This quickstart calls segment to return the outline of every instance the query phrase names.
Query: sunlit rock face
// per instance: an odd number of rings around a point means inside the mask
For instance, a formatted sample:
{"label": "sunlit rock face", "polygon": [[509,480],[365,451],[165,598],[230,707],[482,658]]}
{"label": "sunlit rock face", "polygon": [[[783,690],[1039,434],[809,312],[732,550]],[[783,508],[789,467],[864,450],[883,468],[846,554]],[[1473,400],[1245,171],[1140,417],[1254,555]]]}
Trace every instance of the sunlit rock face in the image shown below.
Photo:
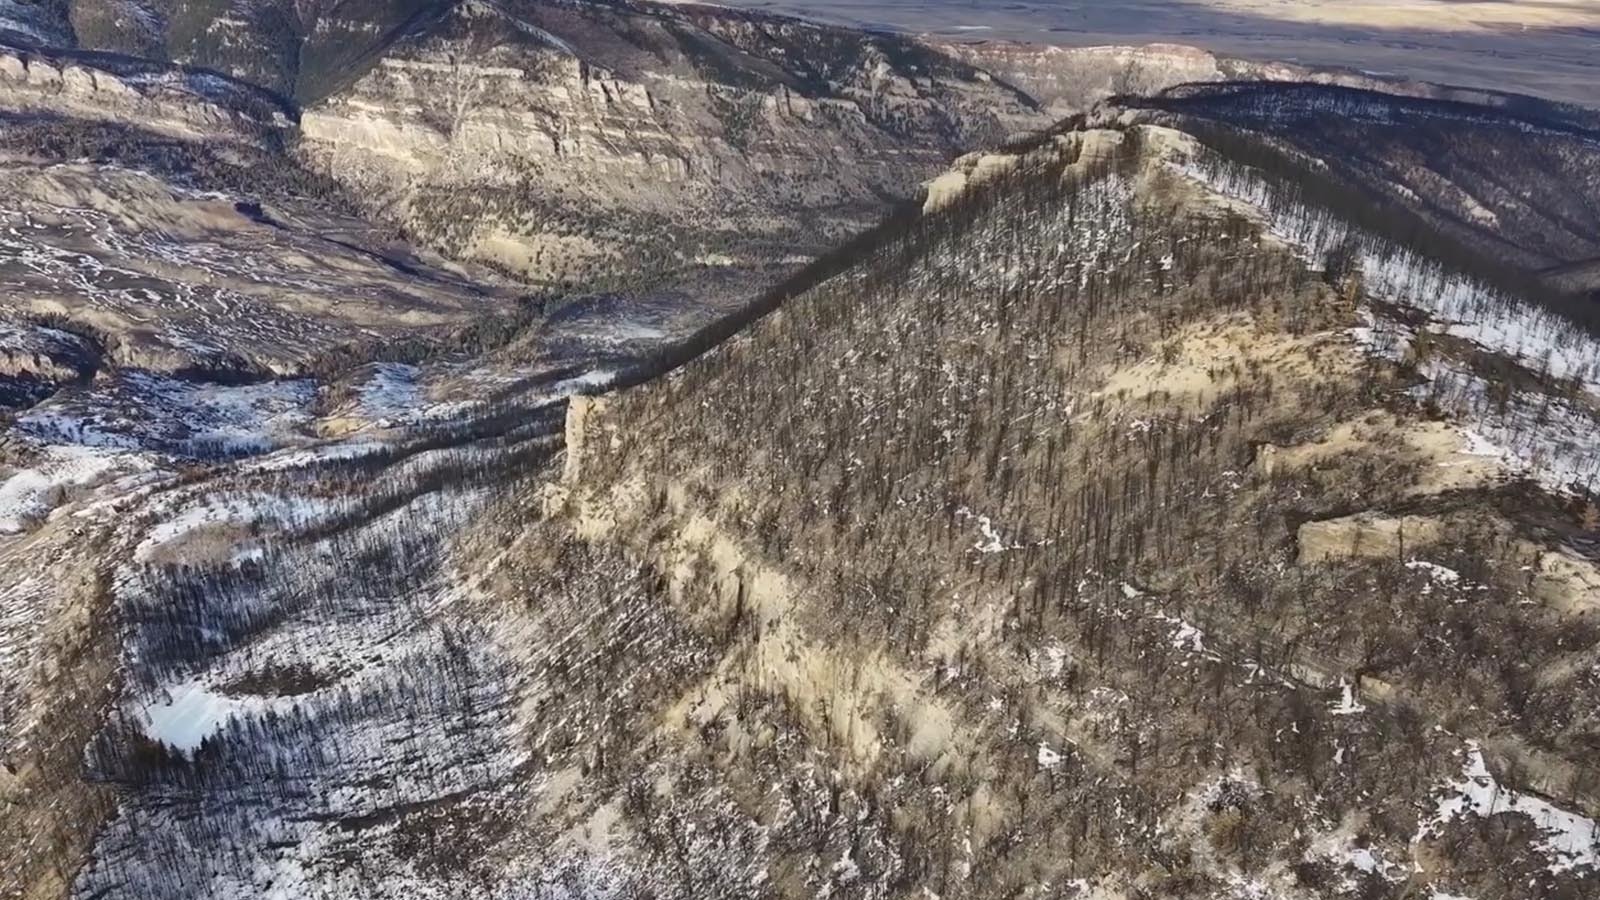
{"label": "sunlit rock face", "polygon": [[490,262],[527,278],[566,282],[809,254],[877,216],[885,201],[908,198],[954,154],[1047,122],[1029,98],[973,67],[908,41],[711,8],[588,3],[570,5],[468,3],[428,30],[394,44],[355,82],[305,110],[302,151],[312,165],[363,189],[419,236],[449,252]]}

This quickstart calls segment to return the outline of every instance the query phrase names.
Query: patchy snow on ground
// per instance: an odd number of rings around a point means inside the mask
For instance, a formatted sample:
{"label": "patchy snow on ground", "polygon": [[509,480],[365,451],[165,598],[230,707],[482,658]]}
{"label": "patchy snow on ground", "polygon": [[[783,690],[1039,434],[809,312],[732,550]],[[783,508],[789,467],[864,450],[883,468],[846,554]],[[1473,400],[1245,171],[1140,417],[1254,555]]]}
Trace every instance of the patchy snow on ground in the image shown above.
{"label": "patchy snow on ground", "polygon": [[1045,769],[1055,769],[1059,767],[1064,758],[1063,754],[1054,750],[1045,742],[1041,741],[1038,746],[1036,760],[1039,767]]}
{"label": "patchy snow on ground", "polygon": [[306,440],[303,430],[311,420],[311,407],[316,395],[315,384],[307,378],[234,385],[180,379],[143,372],[121,373],[115,382],[93,391],[61,393],[18,417],[15,432],[44,444],[72,444],[113,449],[146,450],[205,458],[253,455]]}
{"label": "patchy snow on ground", "polygon": [[1002,537],[989,516],[975,513],[964,507],[955,512],[958,519],[974,519],[981,538],[974,543],[972,549],[984,555],[1004,552],[1013,549],[1020,549],[1021,545],[1008,544]]}
{"label": "patchy snow on ground", "polygon": [[484,407],[484,402],[475,400],[449,401],[431,405],[424,409],[418,414],[418,418],[425,421],[440,422],[465,418],[474,411]]}
{"label": "patchy snow on ground", "polygon": [[1473,423],[1466,429],[1468,454],[1496,457],[1510,470],[1534,479],[1557,494],[1600,485],[1600,419],[1586,406],[1561,397],[1531,392],[1499,392],[1488,380],[1439,358],[1421,368],[1429,383],[1413,389],[1418,399],[1429,399],[1468,418]]}
{"label": "patchy snow on ground", "polygon": [[1363,324],[1348,330],[1348,334],[1366,354],[1395,362],[1401,362],[1409,352],[1416,337],[1415,331],[1404,324],[1377,315],[1367,306],[1357,310]]}
{"label": "patchy snow on ground", "polygon": [[1429,578],[1429,583],[1423,587],[1421,593],[1430,594],[1435,586],[1455,586],[1461,582],[1461,576],[1456,570],[1431,562],[1413,559],[1405,563],[1407,570],[1425,572]]}
{"label": "patchy snow on ground", "polygon": [[0,31],[10,31],[26,36],[44,46],[68,46],[72,37],[64,28],[65,22],[52,19],[52,6],[43,3],[20,2],[16,0],[0,0]]}
{"label": "patchy snow on ground", "polygon": [[91,484],[113,472],[148,467],[146,463],[133,454],[103,450],[93,447],[58,446],[46,448],[38,462],[13,474],[0,484],[0,534],[14,534],[25,530],[45,517],[58,503],[60,495],[69,488]]}
{"label": "patchy snow on ground", "polygon": [[1465,313],[1473,317],[1465,321],[1450,321],[1445,330],[1446,334],[1467,339],[1490,351],[1501,353],[1533,371],[1580,385],[1591,394],[1600,395],[1600,346],[1591,339],[1571,331],[1558,320],[1529,307],[1506,308],[1491,305]]}
{"label": "patchy snow on ground", "polygon": [[[515,372],[478,370],[458,375],[458,383],[450,384],[447,375],[407,365],[385,363],[375,366],[374,373],[360,388],[357,405],[359,414],[383,428],[431,425],[465,418],[487,406],[484,394],[497,390],[508,390],[520,384],[526,389],[518,392],[516,401],[522,408],[533,409],[562,401],[574,395],[596,393],[612,385],[619,373],[609,368],[598,368],[548,383],[539,383],[539,374],[519,374]],[[430,391],[426,383],[431,377],[445,382]],[[467,389],[477,392],[475,396],[460,396]],[[438,395],[453,396],[455,399],[440,399]]]}
{"label": "patchy snow on ground", "polygon": [[356,459],[380,453],[390,448],[389,444],[373,441],[351,441],[334,443],[279,452],[250,462],[240,467],[240,472],[279,472],[309,467],[321,463]]}
{"label": "patchy snow on ground", "polygon": [[[1365,293],[1378,300],[1425,314],[1445,334],[1469,340],[1489,352],[1503,355],[1529,369],[1569,383],[1600,398],[1600,342],[1557,314],[1503,293],[1471,277],[1447,270],[1430,259],[1367,235],[1341,218],[1299,203],[1279,201],[1272,186],[1253,169],[1194,159],[1174,166],[1175,170],[1225,199],[1244,204],[1259,213],[1269,235],[1294,249],[1297,255],[1315,269],[1337,248],[1350,247],[1357,251]],[[1352,332],[1358,343],[1390,359],[1409,344],[1404,326],[1378,326],[1367,314],[1365,324]]]}
{"label": "patchy snow on ground", "polygon": [[1207,649],[1204,640],[1205,636],[1204,631],[1184,619],[1157,612],[1152,617],[1170,627],[1170,645],[1175,649],[1216,661],[1220,661],[1221,657]]}
{"label": "patchy snow on ground", "polygon": [[[1516,392],[1507,397],[1466,367],[1436,353],[1421,361],[1421,374],[1430,381],[1413,392],[1468,423],[1481,453],[1499,457],[1511,471],[1525,474],[1557,493],[1600,484],[1600,423],[1586,401],[1600,398],[1600,342],[1558,315],[1355,229],[1344,219],[1301,204],[1279,200],[1270,184],[1251,168],[1190,161],[1175,169],[1222,197],[1254,209],[1271,237],[1284,243],[1315,270],[1335,249],[1353,250],[1361,270],[1363,292],[1378,302],[1423,314],[1432,332],[1460,338],[1587,395],[1570,398],[1544,392]],[[1365,352],[1394,362],[1407,358],[1419,336],[1416,329],[1384,318],[1371,308],[1360,309],[1363,324],[1349,332]]]}
{"label": "patchy snow on ground", "polygon": [[299,526],[312,523],[339,512],[345,505],[317,498],[298,496],[290,497],[262,492],[239,494],[207,493],[169,518],[164,519],[154,526],[134,551],[134,560],[142,562],[149,560],[156,550],[201,527],[212,525],[250,525],[258,523],[268,523],[284,526]]}
{"label": "patchy snow on ground", "polygon": [[417,366],[397,363],[378,363],[373,366],[372,376],[360,387],[358,404],[362,415],[377,421],[404,419],[416,414],[423,404],[423,393],[420,381],[422,371]]}
{"label": "patchy snow on ground", "polygon": [[231,697],[212,691],[201,679],[194,679],[171,687],[144,705],[141,709],[145,733],[152,739],[188,754],[198,748],[205,739],[217,733],[229,719],[238,714],[257,711],[265,706],[266,699],[258,697]]}
{"label": "patchy snow on ground", "polygon": [[550,389],[550,393],[560,396],[607,388],[614,382],[617,373],[609,369],[595,369],[573,377],[556,382]]}
{"label": "patchy snow on ground", "polygon": [[1407,875],[1405,867],[1388,859],[1381,848],[1358,845],[1352,828],[1347,821],[1339,827],[1319,836],[1306,848],[1305,859],[1327,861],[1343,871],[1340,888],[1344,891],[1355,891],[1359,885],[1351,873],[1376,875],[1391,883],[1403,882]]}
{"label": "patchy snow on ground", "polygon": [[1054,644],[1044,648],[1044,656],[1043,673],[1048,677],[1053,678],[1060,677],[1064,670],[1070,653],[1064,645]]}
{"label": "patchy snow on ground", "polygon": [[1471,341],[1486,351],[1503,355],[1530,370],[1578,385],[1591,394],[1600,395],[1600,344],[1561,318],[1531,303],[1509,298],[1465,276],[1444,273],[1408,253],[1383,256],[1369,252],[1364,258],[1365,289],[1375,297],[1427,313],[1432,320],[1443,325],[1443,333]]}
{"label": "patchy snow on ground", "polygon": [[1366,707],[1357,700],[1354,686],[1347,678],[1341,678],[1340,685],[1341,698],[1330,705],[1331,712],[1335,715],[1356,715],[1365,711]]}
{"label": "patchy snow on ground", "polygon": [[1547,860],[1551,873],[1560,873],[1582,868],[1600,870],[1600,827],[1593,819],[1561,809],[1541,799],[1501,785],[1488,768],[1483,754],[1477,742],[1468,741],[1464,753],[1460,778],[1444,786],[1433,818],[1423,821],[1415,840],[1421,841],[1438,835],[1443,827],[1466,816],[1487,817],[1504,814],[1525,816],[1545,835],[1533,845]]}
{"label": "patchy snow on ground", "polygon": [[614,369],[598,368],[574,376],[557,381],[531,394],[522,402],[531,407],[557,402],[576,395],[597,393],[611,386],[615,381],[618,374]]}
{"label": "patchy snow on ground", "polygon": [[1426,572],[1432,580],[1441,583],[1457,583],[1460,579],[1460,574],[1453,569],[1432,562],[1412,559],[1405,564],[1407,569]]}

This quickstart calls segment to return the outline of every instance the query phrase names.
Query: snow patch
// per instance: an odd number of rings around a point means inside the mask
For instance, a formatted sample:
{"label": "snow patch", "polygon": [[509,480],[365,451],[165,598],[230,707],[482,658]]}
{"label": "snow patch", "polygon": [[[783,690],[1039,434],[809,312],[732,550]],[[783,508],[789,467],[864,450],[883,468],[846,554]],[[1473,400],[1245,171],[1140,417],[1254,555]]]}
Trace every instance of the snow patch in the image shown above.
{"label": "snow patch", "polygon": [[980,540],[973,544],[973,550],[986,555],[1022,548],[1022,544],[1006,543],[988,516],[975,513],[963,506],[955,515],[960,519],[975,519],[980,535]]}
{"label": "snow patch", "polygon": [[85,485],[95,481],[109,472],[137,461],[132,454],[110,452],[91,447],[60,446],[48,448],[36,465],[16,472],[0,484],[0,534],[14,534],[23,531],[49,514],[55,505],[54,499],[60,491],[70,487]]}
{"label": "snow patch", "polygon": [[387,444],[376,442],[345,442],[291,450],[274,454],[241,467],[242,472],[268,472],[283,471],[307,467],[319,463],[355,459],[376,454],[389,449]]}
{"label": "snow patch", "polygon": [[206,738],[218,732],[235,715],[261,709],[266,703],[260,698],[235,698],[213,692],[201,680],[191,680],[168,688],[161,699],[144,705],[141,711],[147,736],[187,754],[199,748]]}
{"label": "snow patch", "polygon": [[135,371],[121,373],[113,384],[89,394],[58,395],[17,418],[15,432],[44,444],[71,444],[109,449],[146,450],[203,457],[234,457],[261,453],[304,440],[301,430],[311,419],[310,407],[315,398],[315,385],[309,378],[235,385],[193,381]]}
{"label": "snow patch", "polygon": [[316,521],[338,511],[339,505],[325,500],[307,497],[289,497],[259,492],[250,494],[228,495],[208,494],[199,502],[191,505],[178,514],[157,524],[135,550],[134,557],[139,562],[147,561],[157,549],[199,528],[210,525],[246,525],[259,522],[299,525]]}
{"label": "snow patch", "polygon": [[1580,868],[1600,869],[1600,828],[1594,820],[1559,808],[1539,798],[1502,786],[1488,768],[1480,747],[1476,742],[1468,741],[1460,779],[1446,785],[1433,818],[1423,823],[1415,840],[1436,836],[1445,825],[1469,815],[1487,817],[1504,814],[1521,815],[1531,820],[1544,835],[1533,847],[1547,858],[1549,871],[1557,874]]}
{"label": "snow patch", "polygon": [[373,375],[361,386],[358,400],[363,416],[377,420],[384,420],[405,417],[415,412],[422,403],[422,393],[419,381],[421,371],[417,366],[395,363],[378,363],[373,368]]}
{"label": "snow patch", "polygon": [[1059,767],[1064,758],[1062,754],[1050,748],[1048,744],[1042,741],[1038,745],[1036,760],[1039,767],[1047,769],[1055,769]]}
{"label": "snow patch", "polygon": [[1356,715],[1365,711],[1366,707],[1357,700],[1354,685],[1346,678],[1341,678],[1340,685],[1341,696],[1339,700],[1329,706],[1333,715]]}
{"label": "snow patch", "polygon": [[1461,576],[1456,570],[1431,562],[1419,560],[1410,560],[1405,565],[1408,570],[1426,572],[1429,576],[1431,581],[1436,584],[1453,585],[1460,582]]}

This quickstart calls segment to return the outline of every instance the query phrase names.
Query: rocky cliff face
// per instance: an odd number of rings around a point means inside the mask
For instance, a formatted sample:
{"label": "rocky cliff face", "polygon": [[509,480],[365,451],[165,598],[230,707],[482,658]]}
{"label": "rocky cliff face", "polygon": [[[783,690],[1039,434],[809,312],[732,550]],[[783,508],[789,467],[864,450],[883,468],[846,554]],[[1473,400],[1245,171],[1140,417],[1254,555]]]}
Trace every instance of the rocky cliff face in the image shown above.
{"label": "rocky cliff face", "polygon": [[[939,44],[724,8],[611,0],[428,3],[412,0],[352,5],[257,3],[241,9],[196,3],[157,7],[78,0],[5,13],[13,34],[38,43],[101,48],[208,66],[214,73],[79,51],[12,51],[0,64],[0,103],[19,110],[51,109],[100,120],[135,121],[174,133],[295,143],[300,162],[351,189],[367,211],[451,256],[489,263],[531,282],[602,289],[671,282],[698,290],[710,272],[752,264],[792,266],[873,220],[888,203],[910,199],[953,155],[1055,122],[1113,95],[1149,95],[1190,83],[1225,80],[1309,82],[1517,111],[1535,101],[1491,92],[1445,88],[1363,73],[1238,60],[1183,46],[1052,48],[999,42]],[[1567,252],[1527,256],[1563,283],[1590,284],[1592,259]],[[1473,216],[1472,198],[1451,197],[1452,216]],[[1569,118],[1593,130],[1593,114],[1570,109]],[[1423,197],[1431,185],[1407,183]]]}
{"label": "rocky cliff face", "polygon": [[67,323],[96,336],[107,365],[158,373],[214,372],[233,377],[303,376],[339,350],[384,338],[443,333],[513,309],[512,290],[470,281],[447,270],[432,268],[361,223],[302,202],[254,208],[218,194],[177,186],[147,172],[109,164],[47,164],[24,158],[0,156],[5,201],[0,203],[0,267],[11,291],[1,321]]}
{"label": "rocky cliff face", "polygon": [[1150,93],[1183,83],[1221,80],[1228,76],[1223,67],[1229,62],[1199,48],[1164,44],[1070,48],[1007,42],[971,42],[937,41],[932,44],[943,51],[989,71],[1028,92],[1058,117],[1063,117],[1090,109],[1096,102],[1114,95]]}
{"label": "rocky cliff face", "polygon": [[[915,198],[920,184],[956,154],[1050,122],[1030,98],[975,67],[912,41],[723,8],[611,0],[318,3],[112,0],[73,0],[0,15],[18,41],[59,48],[92,49],[198,66],[304,105],[298,157],[364,197],[368,212],[457,257],[488,262],[529,281],[600,288],[704,274],[702,270],[746,263],[793,265],[874,219],[888,203]],[[139,98],[114,96],[127,82],[79,61],[62,90],[44,69],[17,68],[13,107],[66,107],[99,118],[163,122],[174,115]],[[186,107],[178,117],[186,126],[217,112]]]}
{"label": "rocky cliff face", "polygon": [[[351,57],[295,132],[276,120],[271,96],[214,74],[75,51],[12,54],[0,138],[0,402],[9,427],[0,443],[0,898],[804,897],[1589,900],[1600,885],[1600,793],[1592,763],[1600,735],[1600,342],[1570,311],[1479,277],[1391,216],[1321,166],[1263,162],[1283,147],[1383,147],[1393,160],[1460,132],[1380,95],[1339,107],[1356,133],[1321,133],[1328,96],[1294,85],[1254,99],[1180,90],[1187,110],[1122,105],[960,161],[913,207],[760,296],[731,272],[745,260],[795,260],[917,186],[946,155],[1040,118],[1004,80],[912,43],[708,8],[579,2],[428,9],[391,28],[389,13],[297,6],[300,21],[369,23],[326,38]],[[337,178],[418,236],[532,278],[603,285],[714,272],[741,314],[706,326],[706,292],[577,295],[547,314],[512,285],[413,251],[340,205]],[[182,12],[262,81],[306,70],[305,44],[250,44],[272,4]],[[1582,148],[1510,118],[1438,175],[1463,187],[1484,160]],[[1543,231],[1582,253],[1581,234],[1525,218],[1516,185],[1486,192],[1507,241]],[[1542,175],[1580,226],[1594,170],[1576,155]],[[1228,66],[1172,49],[1139,89]],[[1085,57],[1109,90],[1141,56],[1118,50]],[[152,43],[176,29],[166,7],[148,23]],[[1246,124],[1227,142],[1204,124]]]}
{"label": "rocky cliff face", "polygon": [[302,151],[312,165],[360,187],[380,207],[424,239],[450,252],[499,265],[524,277],[591,284],[605,276],[807,255],[877,214],[886,201],[914,197],[920,183],[955,153],[1046,121],[1025,96],[972,67],[905,41],[708,8],[589,2],[565,5],[463,3],[431,29],[395,44],[359,81],[304,111]]}
{"label": "rocky cliff face", "polygon": [[1186,45],[1163,43],[1077,47],[1060,47],[1008,41],[959,41],[928,38],[929,46],[979,67],[1024,90],[1059,117],[1089,110],[1100,101],[1116,95],[1152,95],[1181,85],[1222,81],[1263,82],[1297,82],[1345,87],[1414,98],[1455,101],[1502,109],[1537,108],[1546,111],[1555,106],[1568,115],[1594,124],[1596,112],[1566,103],[1538,100],[1528,96],[1427,82],[1392,74],[1381,74],[1357,69],[1235,57]]}
{"label": "rocky cliff face", "polygon": [[0,46],[0,109],[23,114],[39,114],[86,121],[125,124],[175,137],[194,139],[222,139],[277,146],[293,124],[294,108],[255,86],[211,73],[145,60],[56,49],[20,49]]}
{"label": "rocky cliff face", "polygon": [[347,81],[350,75],[412,24],[449,4],[422,0],[369,0],[352,3],[292,2],[236,3],[225,0],[54,0],[38,3],[9,0],[0,4],[0,35],[20,44],[107,52],[204,68],[255,84],[302,103],[321,97]]}

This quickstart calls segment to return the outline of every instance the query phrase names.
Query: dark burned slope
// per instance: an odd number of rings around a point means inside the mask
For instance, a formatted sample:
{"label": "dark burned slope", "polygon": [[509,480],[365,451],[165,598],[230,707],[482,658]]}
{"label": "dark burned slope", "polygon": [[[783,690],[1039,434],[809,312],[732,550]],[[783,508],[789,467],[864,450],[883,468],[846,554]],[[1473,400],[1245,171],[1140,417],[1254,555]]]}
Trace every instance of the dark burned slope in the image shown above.
{"label": "dark burned slope", "polygon": [[1600,282],[1585,276],[1600,257],[1600,124],[1592,111],[1521,97],[1494,96],[1492,106],[1451,99],[1410,98],[1322,84],[1222,84],[1182,86],[1150,99],[1123,98],[1120,106],[1147,111],[1144,120],[1173,124],[1258,159],[1276,152],[1336,180],[1341,189],[1381,202],[1401,222],[1414,220],[1413,231],[1437,231],[1469,253],[1505,262],[1525,273],[1552,276],[1546,282],[1562,290],[1583,293],[1600,290]]}
{"label": "dark burned slope", "polygon": [[[1594,753],[1600,652],[1584,501],[1517,479],[1444,414],[1460,408],[1438,368],[1483,356],[1439,341],[1396,362],[1365,355],[1349,331],[1380,300],[1347,265],[1316,273],[1156,159],[1177,137],[1142,128],[1123,137],[1123,161],[1089,167],[1050,145],[954,208],[891,232],[857,264],[664,381],[572,408],[565,484],[546,498],[556,518],[519,532],[514,505],[494,525],[510,585],[543,566],[620,551],[657,580],[654,597],[713,660],[655,685],[667,702],[552,694],[545,713],[566,724],[607,709],[608,720],[562,734],[606,760],[588,774],[600,795],[626,798],[604,844],[581,853],[625,877],[628,893],[735,894],[756,865],[765,891],[780,896],[1018,896],[1047,884],[1069,896],[1246,897],[1586,897],[1596,889]],[[633,646],[625,632],[568,651],[592,668]],[[1493,814],[1466,802],[1497,782],[1463,780],[1486,764],[1502,787]],[[529,604],[599,603],[570,595]]]}

